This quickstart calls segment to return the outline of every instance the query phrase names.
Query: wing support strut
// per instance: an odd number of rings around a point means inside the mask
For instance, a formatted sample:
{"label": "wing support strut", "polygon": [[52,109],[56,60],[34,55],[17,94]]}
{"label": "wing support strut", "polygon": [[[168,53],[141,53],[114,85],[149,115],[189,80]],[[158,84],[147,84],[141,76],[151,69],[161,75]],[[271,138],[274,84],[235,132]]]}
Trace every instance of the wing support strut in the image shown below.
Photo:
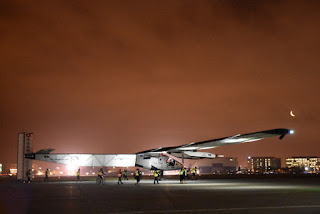
{"label": "wing support strut", "polygon": [[184,152],[182,152],[182,164],[184,167]]}
{"label": "wing support strut", "polygon": [[278,138],[281,140],[283,139],[286,134],[280,134],[282,135]]}

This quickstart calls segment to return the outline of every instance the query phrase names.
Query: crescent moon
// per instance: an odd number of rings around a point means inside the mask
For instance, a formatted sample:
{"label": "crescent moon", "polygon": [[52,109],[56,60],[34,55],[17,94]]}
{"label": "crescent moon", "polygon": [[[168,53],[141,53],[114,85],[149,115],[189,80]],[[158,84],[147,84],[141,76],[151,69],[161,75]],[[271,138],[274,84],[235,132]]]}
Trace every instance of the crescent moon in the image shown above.
{"label": "crescent moon", "polygon": [[295,117],[295,114],[294,116],[293,111],[290,111],[290,115],[293,117]]}

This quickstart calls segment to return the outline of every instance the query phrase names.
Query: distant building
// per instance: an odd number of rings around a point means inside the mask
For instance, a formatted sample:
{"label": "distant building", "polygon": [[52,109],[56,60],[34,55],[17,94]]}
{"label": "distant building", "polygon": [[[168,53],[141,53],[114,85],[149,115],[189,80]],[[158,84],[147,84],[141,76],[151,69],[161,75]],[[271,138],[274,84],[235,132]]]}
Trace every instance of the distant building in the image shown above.
{"label": "distant building", "polygon": [[311,171],[309,172],[315,171],[319,171],[320,167],[320,158],[318,157],[289,157],[291,158],[286,158],[286,167],[289,168],[298,168],[303,170],[304,171]]}
{"label": "distant building", "polygon": [[10,173],[15,174],[17,169],[17,164],[12,162],[3,162],[5,163],[1,163],[0,166],[0,174],[8,174]]}
{"label": "distant building", "polygon": [[281,168],[281,160],[280,158],[270,157],[248,157],[248,169],[251,171],[258,172],[275,171]]}
{"label": "distant building", "polygon": [[220,173],[233,172],[237,171],[238,167],[238,162],[237,158],[229,157],[220,157],[222,158],[208,159],[201,159],[194,162],[193,163],[190,168],[192,168],[196,166],[200,171],[198,172],[203,173]]}

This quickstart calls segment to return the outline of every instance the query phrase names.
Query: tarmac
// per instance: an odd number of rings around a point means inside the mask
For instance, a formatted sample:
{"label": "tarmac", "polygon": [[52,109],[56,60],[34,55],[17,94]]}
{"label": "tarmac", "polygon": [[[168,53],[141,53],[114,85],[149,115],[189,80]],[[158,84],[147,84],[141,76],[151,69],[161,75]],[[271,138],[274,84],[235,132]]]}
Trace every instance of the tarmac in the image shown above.
{"label": "tarmac", "polygon": [[124,181],[124,185],[118,185],[116,180],[107,180],[106,185],[98,185],[93,181],[84,181],[36,182],[30,184],[18,182],[0,182],[0,214],[7,214],[40,213],[47,214],[56,213],[84,214],[99,213],[103,214],[120,213],[125,214],[144,213],[220,213],[257,213],[261,214],[268,213],[320,213],[320,178],[288,178],[286,179],[226,179],[188,180],[185,184],[181,184],[175,179],[167,179],[155,185],[152,180],[142,180],[139,186],[135,186],[135,180]]}

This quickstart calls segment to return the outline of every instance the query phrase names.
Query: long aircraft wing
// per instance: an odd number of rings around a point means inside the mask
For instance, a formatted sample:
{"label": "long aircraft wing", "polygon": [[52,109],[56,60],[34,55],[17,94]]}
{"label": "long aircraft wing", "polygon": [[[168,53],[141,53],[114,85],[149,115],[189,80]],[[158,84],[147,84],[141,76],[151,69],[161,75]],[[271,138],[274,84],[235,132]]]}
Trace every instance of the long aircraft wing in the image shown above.
{"label": "long aircraft wing", "polygon": [[282,129],[278,128],[280,129],[275,129],[257,132],[246,134],[240,134],[228,137],[197,142],[192,143],[179,146],[160,148],[139,152],[138,154],[144,153],[155,152],[179,153],[181,153],[185,151],[194,151],[219,147],[221,146],[237,144],[256,141],[271,137],[279,136],[279,139],[281,139],[287,134],[293,134],[294,132],[293,130],[287,129]]}

